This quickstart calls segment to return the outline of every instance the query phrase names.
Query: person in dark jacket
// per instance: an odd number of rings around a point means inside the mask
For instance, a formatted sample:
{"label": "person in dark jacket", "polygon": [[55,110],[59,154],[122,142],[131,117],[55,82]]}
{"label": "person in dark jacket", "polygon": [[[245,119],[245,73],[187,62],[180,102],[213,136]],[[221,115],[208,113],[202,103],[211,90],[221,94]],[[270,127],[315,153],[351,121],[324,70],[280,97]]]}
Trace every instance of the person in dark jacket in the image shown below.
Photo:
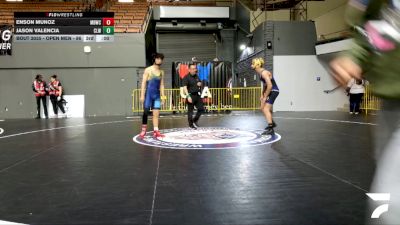
{"label": "person in dark jacket", "polygon": [[44,110],[45,118],[48,119],[48,114],[46,101],[47,91],[47,86],[45,81],[43,81],[43,76],[39,74],[35,76],[35,79],[32,85],[32,89],[36,98],[37,108],[37,115],[36,119],[40,119],[41,118],[40,113],[41,104],[39,103],[42,101],[43,108]]}
{"label": "person in dark jacket", "polygon": [[50,79],[51,79],[50,83],[49,84],[49,92],[50,100],[52,104],[55,117],[58,117],[58,109],[59,107],[61,111],[64,115],[65,117],[65,112],[64,107],[62,102],[63,88],[60,81],[57,79],[57,75],[52,75]]}

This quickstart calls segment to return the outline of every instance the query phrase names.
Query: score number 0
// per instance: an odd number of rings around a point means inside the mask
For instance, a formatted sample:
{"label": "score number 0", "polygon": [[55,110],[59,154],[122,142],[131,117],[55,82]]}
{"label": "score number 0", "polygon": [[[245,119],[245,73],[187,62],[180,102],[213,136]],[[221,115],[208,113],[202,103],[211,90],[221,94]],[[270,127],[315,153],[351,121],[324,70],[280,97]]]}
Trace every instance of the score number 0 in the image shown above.
{"label": "score number 0", "polygon": [[103,26],[114,26],[114,18],[103,18]]}

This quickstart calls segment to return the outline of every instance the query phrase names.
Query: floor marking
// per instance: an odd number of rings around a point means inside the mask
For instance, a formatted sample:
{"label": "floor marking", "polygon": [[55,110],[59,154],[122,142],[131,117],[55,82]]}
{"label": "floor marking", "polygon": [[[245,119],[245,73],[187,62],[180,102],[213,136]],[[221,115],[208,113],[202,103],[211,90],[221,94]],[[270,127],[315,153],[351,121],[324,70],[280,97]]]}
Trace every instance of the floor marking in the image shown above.
{"label": "floor marking", "polygon": [[131,122],[135,120],[121,120],[119,121],[115,121],[103,122],[86,124],[74,125],[61,127],[44,129],[31,131],[19,133],[9,135],[1,136],[0,139],[8,138],[18,136],[29,134],[37,133],[42,132],[48,131],[59,130],[63,129],[80,127],[89,126],[99,125],[110,124],[127,122]]}
{"label": "floor marking", "polygon": [[359,122],[352,121],[340,120],[324,119],[306,118],[288,117],[272,117],[274,118],[285,119],[302,120],[322,121],[327,122],[331,122],[346,123],[357,124],[366,125],[370,125],[374,126],[378,124],[373,123]]}
{"label": "floor marking", "polygon": [[0,224],[3,225],[26,225],[28,224],[24,224],[11,222],[0,220]]}
{"label": "floor marking", "polygon": [[[63,145],[69,141],[70,140],[68,140],[61,143],[59,144],[48,148],[33,155],[25,159],[22,159],[18,161],[13,164],[6,167],[7,168],[0,169],[0,173],[1,173],[10,169],[23,163],[33,159],[46,152],[51,151],[51,150]],[[80,135],[74,135],[74,136],[69,139],[71,140],[79,136]],[[0,225],[2,225],[1,222]]]}
{"label": "floor marking", "polygon": [[292,156],[289,156],[313,168],[318,170],[323,173],[332,177],[335,178],[335,179],[347,184],[366,193],[368,192],[370,192],[364,189],[359,186],[352,183],[351,182],[341,178],[329,172],[307,162],[300,159],[296,158]]}
{"label": "floor marking", "polygon": [[157,171],[156,169],[155,183],[154,186],[153,197],[151,211],[149,223],[149,225],[152,225],[153,221],[153,217],[155,204],[156,192],[157,191],[158,177],[160,164],[160,160],[162,151],[160,149],[158,157]]}
{"label": "floor marking", "polygon": [[[18,136],[48,131],[57,130],[63,129],[80,127],[87,126],[110,124],[128,122],[137,121],[135,120],[120,120],[118,121],[101,122],[97,123],[85,124],[76,125],[61,127],[45,129],[31,131],[13,134],[9,135],[1,136],[0,139],[8,138]],[[282,119],[305,120],[320,121],[329,122],[348,123],[352,124],[369,125],[375,126],[378,124],[373,123],[359,122],[342,120],[322,119],[310,118],[290,117],[275,117],[273,118]],[[170,118],[174,119],[177,119],[187,117],[184,115],[180,116],[173,116]],[[138,119],[141,117],[125,117],[128,118]]]}

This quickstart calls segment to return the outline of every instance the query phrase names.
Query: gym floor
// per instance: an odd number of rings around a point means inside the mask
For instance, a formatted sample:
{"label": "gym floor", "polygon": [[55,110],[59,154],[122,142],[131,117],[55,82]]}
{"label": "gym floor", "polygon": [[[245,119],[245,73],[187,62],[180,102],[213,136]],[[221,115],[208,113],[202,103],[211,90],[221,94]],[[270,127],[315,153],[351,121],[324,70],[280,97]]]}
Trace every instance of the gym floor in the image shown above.
{"label": "gym floor", "polygon": [[[30,119],[1,121],[0,126],[5,131],[0,137],[0,220],[28,224],[91,224],[95,225],[126,224],[210,225],[225,224],[239,225],[252,224],[297,225],[364,224],[370,211],[367,207],[367,193],[371,184],[375,167],[372,133],[375,125],[375,116],[353,115],[343,112],[279,112],[274,114],[278,126],[275,130],[283,138],[274,144],[228,149],[202,150],[177,150],[152,147],[137,144],[131,140],[140,130],[141,117],[103,117],[79,119],[60,119],[38,120]],[[203,116],[199,124],[203,127],[222,127],[248,129],[263,129],[266,125],[262,115],[254,112],[234,112],[230,114]],[[185,115],[165,116],[161,117],[160,129],[188,126]]]}

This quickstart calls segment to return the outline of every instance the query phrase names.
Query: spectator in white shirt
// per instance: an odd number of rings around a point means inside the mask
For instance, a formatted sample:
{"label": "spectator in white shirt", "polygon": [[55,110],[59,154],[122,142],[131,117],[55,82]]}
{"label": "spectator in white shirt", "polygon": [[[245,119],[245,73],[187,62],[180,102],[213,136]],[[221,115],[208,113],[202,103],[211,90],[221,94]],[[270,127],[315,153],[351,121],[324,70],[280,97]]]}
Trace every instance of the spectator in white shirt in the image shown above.
{"label": "spectator in white shirt", "polygon": [[350,96],[350,114],[359,114],[360,112],[360,105],[364,95],[365,91],[365,85],[369,84],[367,80],[352,78],[354,79],[350,79],[347,85],[347,90]]}

